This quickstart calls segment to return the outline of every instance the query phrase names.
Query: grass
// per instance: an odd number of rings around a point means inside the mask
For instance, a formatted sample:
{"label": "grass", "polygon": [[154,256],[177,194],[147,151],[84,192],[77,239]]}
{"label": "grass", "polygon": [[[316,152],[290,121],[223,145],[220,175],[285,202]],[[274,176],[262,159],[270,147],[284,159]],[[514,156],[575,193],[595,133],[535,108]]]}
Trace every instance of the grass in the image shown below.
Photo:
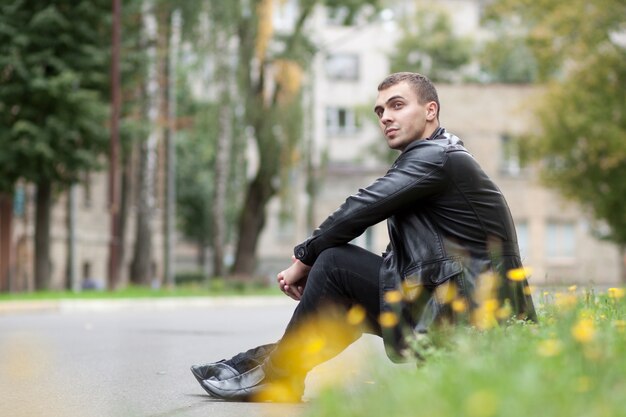
{"label": "grass", "polygon": [[607,293],[597,294],[591,291],[580,291],[573,287],[568,291],[556,293],[543,292],[539,301],[540,324],[534,325],[518,323],[481,331],[469,328],[456,328],[438,336],[438,346],[425,351],[426,361],[415,367],[392,367],[387,364],[374,365],[368,383],[353,382],[351,388],[330,387],[312,404],[306,415],[318,417],[418,416],[439,417],[505,417],[554,416],[617,417],[626,415],[626,299],[623,289],[609,289]]}
{"label": "grass", "polygon": [[0,301],[24,301],[47,300],[76,299],[117,299],[140,298],[187,297],[231,296],[246,295],[283,295],[275,287],[256,284],[231,283],[221,279],[213,279],[210,285],[202,284],[182,284],[172,288],[165,287],[156,289],[145,286],[130,286],[122,289],[110,291],[106,290],[85,290],[78,292],[66,291],[40,291],[24,293],[0,293]]}

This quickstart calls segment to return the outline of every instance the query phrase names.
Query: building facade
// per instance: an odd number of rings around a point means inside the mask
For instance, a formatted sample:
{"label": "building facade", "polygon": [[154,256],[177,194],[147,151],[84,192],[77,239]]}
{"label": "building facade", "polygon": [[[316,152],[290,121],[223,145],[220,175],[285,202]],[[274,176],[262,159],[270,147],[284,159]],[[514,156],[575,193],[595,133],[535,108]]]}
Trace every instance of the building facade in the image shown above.
{"label": "building facade", "polygon": [[[377,92],[376,86],[390,72],[388,55],[401,31],[393,15],[411,12],[416,2],[396,2],[396,8],[383,11],[378,19],[371,19],[357,28],[338,25],[336,19],[323,8],[318,8],[311,30],[321,48],[315,59],[310,81],[310,132],[305,132],[305,139],[311,143],[304,148],[314,165],[318,192],[314,195],[304,193],[296,194],[292,220],[278,220],[279,201],[270,203],[268,222],[259,246],[260,272],[270,278],[277,272],[287,266],[293,246],[300,242],[350,195],[385,173],[393,156],[386,151],[386,143],[376,124],[372,108]],[[566,201],[555,191],[541,186],[535,168],[521,166],[514,136],[534,129],[532,114],[533,102],[540,99],[541,89],[530,85],[498,84],[437,84],[441,103],[441,124],[451,132],[459,136],[490,177],[498,184],[509,203],[515,221],[523,262],[534,271],[530,282],[536,285],[567,284],[615,284],[619,282],[620,268],[620,255],[617,246],[594,238],[589,219],[576,204]],[[475,33],[482,36],[479,24],[482,2],[473,0],[450,0],[438,3],[451,12],[455,27],[463,34]],[[388,243],[386,224],[379,224],[368,230],[354,242],[374,252],[382,252]],[[294,171],[294,183],[298,190],[305,190],[306,174],[302,168]]]}

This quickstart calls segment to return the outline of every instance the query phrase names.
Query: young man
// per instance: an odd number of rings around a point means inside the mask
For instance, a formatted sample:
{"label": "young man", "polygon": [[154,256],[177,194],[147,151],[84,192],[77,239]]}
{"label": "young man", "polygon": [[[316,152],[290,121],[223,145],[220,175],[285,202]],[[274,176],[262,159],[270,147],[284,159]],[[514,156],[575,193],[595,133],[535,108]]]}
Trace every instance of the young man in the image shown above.
{"label": "young man", "polygon": [[[311,332],[325,332],[330,327],[306,325],[310,319],[324,317],[340,322],[336,309],[346,312],[357,305],[364,314],[367,331],[383,336],[389,357],[395,360],[408,356],[407,339],[426,331],[434,323],[462,321],[478,326],[511,318],[537,320],[522,267],[514,226],[506,201],[498,188],[486,175],[458,138],[439,126],[439,98],[431,81],[418,73],[396,73],[388,76],[378,87],[378,94],[374,109],[389,147],[402,152],[385,175],[350,197],[316,229],[310,237],[294,248],[293,264],[277,275],[278,287],[287,295],[299,301],[282,339],[275,344],[262,346],[237,355],[230,360],[192,367],[192,372],[210,396],[233,400],[299,400],[303,392],[306,373],[316,365],[338,353],[359,337],[362,330],[356,328],[324,339],[324,354],[314,354],[305,340]],[[390,244],[382,257],[348,243],[371,226],[387,219]]]}

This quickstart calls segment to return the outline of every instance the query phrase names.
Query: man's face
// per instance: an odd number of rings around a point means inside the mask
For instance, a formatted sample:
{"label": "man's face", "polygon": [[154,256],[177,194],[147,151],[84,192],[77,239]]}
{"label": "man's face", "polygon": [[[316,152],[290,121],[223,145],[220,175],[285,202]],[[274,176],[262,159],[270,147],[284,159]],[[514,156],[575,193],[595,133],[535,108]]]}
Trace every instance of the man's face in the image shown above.
{"label": "man's face", "polygon": [[426,136],[427,127],[435,120],[437,107],[433,101],[423,105],[419,103],[418,98],[412,87],[406,82],[401,82],[386,89],[379,91],[374,110],[378,117],[379,124],[390,148],[402,151],[412,142]]}

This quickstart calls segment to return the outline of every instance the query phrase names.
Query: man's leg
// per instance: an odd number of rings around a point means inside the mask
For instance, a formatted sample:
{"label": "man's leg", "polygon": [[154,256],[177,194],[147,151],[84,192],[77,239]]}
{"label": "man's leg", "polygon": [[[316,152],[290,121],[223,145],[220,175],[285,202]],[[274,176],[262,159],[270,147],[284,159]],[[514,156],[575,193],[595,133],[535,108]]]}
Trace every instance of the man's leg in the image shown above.
{"label": "man's leg", "polygon": [[[343,325],[346,321],[345,313],[352,307],[359,306],[365,314],[365,326],[368,332],[380,335],[380,328],[377,321],[380,310],[379,287],[378,277],[383,258],[353,245],[345,245],[325,250],[319,257],[309,273],[303,296],[294,312],[282,339],[272,351],[264,364],[240,376],[223,381],[209,380],[202,383],[203,387],[213,395],[223,398],[239,400],[249,399],[262,390],[265,384],[277,381],[286,381],[297,390],[302,385],[307,372],[317,365],[338,354],[361,335],[363,327]],[[338,334],[328,334],[333,329],[339,329]]]}

